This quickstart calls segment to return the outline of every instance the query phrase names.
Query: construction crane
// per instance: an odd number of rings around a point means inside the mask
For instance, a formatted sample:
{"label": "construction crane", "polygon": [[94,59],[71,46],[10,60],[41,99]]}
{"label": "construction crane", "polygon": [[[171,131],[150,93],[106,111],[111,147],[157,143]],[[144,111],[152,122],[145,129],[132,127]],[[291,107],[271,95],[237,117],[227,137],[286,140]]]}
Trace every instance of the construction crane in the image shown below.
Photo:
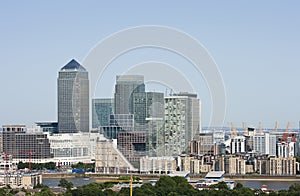
{"label": "construction crane", "polygon": [[263,122],[259,122],[259,134],[263,134],[262,123]]}
{"label": "construction crane", "polygon": [[245,136],[249,134],[248,133],[247,127],[245,122],[242,123],[244,130],[244,134]]}
{"label": "construction crane", "polygon": [[29,172],[31,172],[31,156],[37,154],[37,153],[30,150],[31,151],[27,151],[21,150],[23,153],[29,156],[29,160],[28,165]]}
{"label": "construction crane", "polygon": [[233,136],[236,137],[237,137],[237,131],[235,127],[234,126],[233,122],[231,122],[232,132],[233,130]]}
{"label": "construction crane", "polygon": [[278,121],[276,121],[274,132],[276,133],[278,129]]}
{"label": "construction crane", "polygon": [[130,196],[132,196],[133,190],[132,185],[133,179],[131,175],[130,178],[131,179],[125,180],[120,180],[116,179],[112,180],[96,180],[96,182],[102,182],[100,183],[109,182],[129,182],[130,184]]}
{"label": "construction crane", "polygon": [[286,127],[286,133],[290,132],[289,131],[290,122],[289,121]]}

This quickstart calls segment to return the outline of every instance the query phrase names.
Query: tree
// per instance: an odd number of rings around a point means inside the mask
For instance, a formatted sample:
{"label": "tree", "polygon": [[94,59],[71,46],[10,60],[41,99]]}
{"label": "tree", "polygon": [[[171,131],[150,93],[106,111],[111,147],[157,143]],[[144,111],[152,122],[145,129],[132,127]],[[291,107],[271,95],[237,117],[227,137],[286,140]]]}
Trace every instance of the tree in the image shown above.
{"label": "tree", "polygon": [[236,185],[235,189],[239,189],[243,188],[243,184],[242,184],[238,182]]}
{"label": "tree", "polygon": [[300,184],[296,183],[292,184],[289,188],[289,192],[300,192]]}
{"label": "tree", "polygon": [[70,189],[73,187],[73,183],[66,180],[67,179],[61,178],[61,180],[59,182],[58,186],[64,187],[65,188],[69,190]]}

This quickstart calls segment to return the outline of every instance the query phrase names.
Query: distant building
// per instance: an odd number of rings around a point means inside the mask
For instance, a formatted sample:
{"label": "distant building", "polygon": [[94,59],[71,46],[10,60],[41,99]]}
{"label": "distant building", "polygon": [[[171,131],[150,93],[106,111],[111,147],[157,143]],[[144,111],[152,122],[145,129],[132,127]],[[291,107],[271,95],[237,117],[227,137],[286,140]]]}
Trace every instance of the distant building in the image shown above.
{"label": "distant building", "polygon": [[139,93],[133,93],[133,101],[134,127],[134,131],[145,131],[147,136],[147,140],[146,147],[147,155],[155,157],[164,155],[164,94],[156,92],[143,92]]}
{"label": "distant building", "polygon": [[261,134],[255,134],[253,137],[253,148],[254,152],[256,152],[262,154],[272,155],[276,155],[276,136],[268,133],[263,133]]}
{"label": "distant building", "polygon": [[199,99],[198,99],[196,94],[183,93],[179,93],[169,97],[165,97],[165,139],[166,155],[170,156],[174,156],[179,155],[183,153],[188,153],[189,142],[192,141],[195,135],[201,133],[201,104]]}
{"label": "distant building", "polygon": [[105,98],[101,99],[97,98],[98,99],[92,99],[92,128],[98,128],[101,126],[109,126],[110,115],[113,114],[114,110],[114,99],[109,98]]}
{"label": "distant building", "polygon": [[238,136],[233,138],[232,137],[230,144],[230,150],[231,154],[241,153],[245,153],[246,141],[244,136]]}
{"label": "distant building", "polygon": [[213,155],[216,153],[214,147],[215,146],[213,142],[213,134],[211,133],[201,133],[196,136],[195,137],[190,143],[190,148],[189,153],[192,155],[199,155],[197,156],[204,155]]}
{"label": "distant building", "polygon": [[118,174],[123,173],[127,173],[131,171],[136,171],[136,168],[134,168],[117,148],[117,144],[114,144],[113,140],[102,139],[98,139],[96,145],[95,167],[95,172],[98,173],[103,173],[107,174],[112,173]]}
{"label": "distant building", "polygon": [[229,157],[229,174],[232,175],[245,175],[247,170],[246,165],[246,161],[248,160],[246,160],[241,157]]}
{"label": "distant building", "polygon": [[120,76],[116,76],[116,80],[114,98],[114,114],[133,114],[133,93],[145,92],[144,76],[138,75],[118,75]]}
{"label": "distant building", "polygon": [[58,133],[58,123],[56,122],[36,122],[36,125],[40,128],[42,132],[47,132],[51,134],[55,134]]}
{"label": "distant building", "polygon": [[58,129],[59,133],[68,133],[89,132],[89,84],[88,73],[85,68],[73,59],[59,71],[58,82]]}
{"label": "distant building", "polygon": [[144,132],[121,132],[118,134],[117,147],[123,154],[127,159],[128,161],[132,163],[139,164],[139,159],[144,156],[146,156],[146,133]]}
{"label": "distant building", "polygon": [[168,174],[176,171],[176,161],[174,157],[151,157],[145,156],[147,157],[142,157],[140,160],[140,171],[141,173],[160,174]]}
{"label": "distant building", "polygon": [[41,132],[29,133],[25,133],[26,127],[23,125],[3,125],[3,151],[8,154],[11,154],[15,157],[13,158],[21,161],[31,159],[35,162],[35,160],[39,160],[52,158],[50,151],[50,143],[47,135]]}

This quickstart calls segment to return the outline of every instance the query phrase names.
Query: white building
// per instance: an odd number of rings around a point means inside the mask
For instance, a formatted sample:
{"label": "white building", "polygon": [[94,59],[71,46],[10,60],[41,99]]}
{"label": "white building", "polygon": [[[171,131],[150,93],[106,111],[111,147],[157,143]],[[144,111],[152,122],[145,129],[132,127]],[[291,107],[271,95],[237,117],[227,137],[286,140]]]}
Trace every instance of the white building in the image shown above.
{"label": "white building", "polygon": [[67,166],[81,162],[89,163],[95,158],[96,150],[96,144],[97,138],[105,139],[103,135],[96,133],[65,133],[63,134],[57,134],[49,135],[50,144],[51,152],[54,156],[53,161],[60,164],[62,166]]}
{"label": "white building", "polygon": [[166,173],[171,173],[176,171],[176,161],[174,157],[151,157],[145,156],[147,157],[142,157],[140,160],[140,172],[143,173],[159,173],[159,174],[163,173],[168,174]]}
{"label": "white building", "polygon": [[130,171],[134,171],[138,170],[131,165],[131,164],[123,155],[117,148],[116,140],[109,140],[104,138],[100,139],[100,137],[96,142],[95,166],[95,168],[96,173],[104,173],[106,174],[113,173],[117,174],[122,173],[127,173]]}
{"label": "white building", "polygon": [[274,156],[276,155],[276,135],[273,135],[268,133],[264,133],[262,134],[255,134],[253,137],[253,148],[254,152],[256,152],[262,154],[266,154]]}
{"label": "white building", "polygon": [[230,150],[231,154],[240,153],[244,153],[245,151],[245,137],[243,136],[239,136],[232,138],[230,144]]}

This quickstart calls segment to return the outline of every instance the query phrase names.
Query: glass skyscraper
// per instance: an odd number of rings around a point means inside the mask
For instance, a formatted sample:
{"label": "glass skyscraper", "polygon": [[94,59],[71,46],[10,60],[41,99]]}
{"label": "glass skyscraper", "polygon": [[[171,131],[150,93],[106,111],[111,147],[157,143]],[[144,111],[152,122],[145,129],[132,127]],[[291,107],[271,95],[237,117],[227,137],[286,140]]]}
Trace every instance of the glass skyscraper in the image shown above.
{"label": "glass skyscraper", "polygon": [[59,71],[58,82],[58,129],[59,133],[68,133],[89,132],[89,84],[88,73],[85,68],[73,59]]}
{"label": "glass skyscraper", "polygon": [[110,116],[114,111],[114,100],[110,98],[99,98],[95,99],[92,99],[92,128],[98,128],[101,126],[109,126]]}
{"label": "glass skyscraper", "polygon": [[114,97],[115,104],[114,111],[115,114],[133,114],[133,93],[145,92],[144,76],[138,75],[118,75],[120,76],[116,76],[116,81]]}

